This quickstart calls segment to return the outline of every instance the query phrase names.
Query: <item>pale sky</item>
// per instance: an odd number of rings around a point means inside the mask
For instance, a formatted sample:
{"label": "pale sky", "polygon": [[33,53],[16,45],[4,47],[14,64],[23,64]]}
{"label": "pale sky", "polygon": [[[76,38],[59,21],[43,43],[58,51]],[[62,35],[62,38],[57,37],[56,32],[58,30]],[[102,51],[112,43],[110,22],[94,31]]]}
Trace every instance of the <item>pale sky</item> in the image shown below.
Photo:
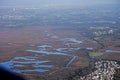
{"label": "pale sky", "polygon": [[26,6],[31,7],[29,6],[33,7],[31,6],[35,7],[34,6],[40,7],[47,6],[72,6],[70,7],[78,5],[81,6],[94,5],[109,4],[113,4],[117,2],[118,1],[120,0],[0,0],[0,6],[17,6],[15,7],[19,6],[23,7],[22,6],[28,7]]}

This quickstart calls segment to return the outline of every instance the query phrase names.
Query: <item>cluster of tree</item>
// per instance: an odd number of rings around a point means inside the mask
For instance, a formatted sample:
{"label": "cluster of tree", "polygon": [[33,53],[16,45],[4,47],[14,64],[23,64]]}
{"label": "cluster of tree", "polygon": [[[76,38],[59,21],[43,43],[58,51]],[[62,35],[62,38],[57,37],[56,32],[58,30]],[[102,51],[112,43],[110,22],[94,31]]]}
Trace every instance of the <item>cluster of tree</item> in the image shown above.
{"label": "cluster of tree", "polygon": [[120,69],[116,69],[116,71],[114,75],[114,79],[112,80],[120,80]]}
{"label": "cluster of tree", "polygon": [[[116,69],[116,72],[115,72],[113,80],[120,80],[120,69]],[[120,64],[120,61],[117,63]]]}

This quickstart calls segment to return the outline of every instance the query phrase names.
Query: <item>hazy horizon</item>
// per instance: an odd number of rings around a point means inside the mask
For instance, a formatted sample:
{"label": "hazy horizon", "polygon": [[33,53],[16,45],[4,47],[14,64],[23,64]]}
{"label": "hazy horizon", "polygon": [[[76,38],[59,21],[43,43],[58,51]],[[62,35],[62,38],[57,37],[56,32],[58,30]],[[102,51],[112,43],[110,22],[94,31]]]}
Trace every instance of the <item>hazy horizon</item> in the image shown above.
{"label": "hazy horizon", "polygon": [[38,1],[30,0],[1,0],[0,3],[0,7],[8,7],[6,6],[11,7],[40,7],[38,8],[43,7],[60,7],[58,6],[64,7],[68,7],[81,6],[85,6],[100,5],[113,4],[118,2],[118,0],[100,0],[102,1],[98,0],[36,0]]}

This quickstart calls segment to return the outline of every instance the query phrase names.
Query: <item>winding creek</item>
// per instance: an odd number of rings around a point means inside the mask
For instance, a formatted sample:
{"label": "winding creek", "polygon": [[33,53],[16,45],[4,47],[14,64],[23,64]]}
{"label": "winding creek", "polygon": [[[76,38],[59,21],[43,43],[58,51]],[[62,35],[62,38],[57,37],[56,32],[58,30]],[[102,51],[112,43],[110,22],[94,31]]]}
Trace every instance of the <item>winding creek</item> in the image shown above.
{"label": "winding creek", "polygon": [[[49,69],[54,68],[55,64],[53,65],[49,64],[49,62],[54,62],[50,60],[42,60],[38,59],[38,56],[35,56],[40,54],[47,55],[52,55],[65,56],[72,57],[67,63],[66,65],[59,69],[55,71],[53,71],[53,73],[63,69],[65,68],[69,68],[74,61],[75,61],[77,57],[80,57],[78,56],[77,56],[69,54],[68,53],[73,51],[77,51],[83,48],[79,47],[70,47],[68,46],[71,44],[75,44],[79,45],[84,42],[82,41],[84,40],[80,41],[82,40],[78,40],[74,38],[67,38],[59,39],[59,37],[55,35],[51,34],[50,34],[47,32],[45,32],[47,36],[48,37],[52,38],[57,39],[63,43],[69,47],[67,47],[63,47],[55,48],[55,50],[56,51],[47,51],[47,49],[52,48],[54,48],[52,45],[45,44],[39,45],[40,46],[33,44],[29,46],[35,47],[38,49],[29,49],[25,51],[29,53],[33,53],[36,55],[32,56],[23,56],[15,57],[9,61],[3,62],[0,63],[1,65],[5,67],[9,70],[15,72],[23,73],[24,71],[24,73],[35,72],[39,72],[41,73],[49,71]],[[120,51],[108,50],[104,51],[107,52],[115,52],[119,53]],[[84,48],[87,50],[94,50],[94,48],[88,47]],[[29,66],[27,69],[21,69],[19,68],[24,68],[26,67]],[[98,41],[98,45],[99,43],[103,48],[103,44],[102,46]],[[48,63],[46,64],[43,63]]]}
{"label": "winding creek", "polygon": [[[15,57],[9,61],[3,62],[0,63],[0,65],[4,66],[5,67],[9,70],[15,72],[21,73],[25,72],[23,73],[35,72],[39,72],[41,73],[49,71],[49,69],[54,67],[54,65],[51,65],[48,63],[53,61],[49,60],[41,60],[37,58],[39,57],[35,55],[37,54],[37,55],[41,54],[48,55],[52,55],[67,56],[72,57],[72,59],[66,64],[65,68],[71,67],[70,66],[77,57],[77,56],[72,55],[65,53],[67,52],[76,51],[80,49],[81,48],[61,48],[63,47],[59,48],[56,48],[56,51],[52,52],[54,51],[47,51],[47,48],[52,48],[52,46],[47,44],[45,44],[37,46],[33,44],[29,46],[39,48],[35,50],[33,49],[29,49],[25,51],[27,52],[36,54],[33,56],[23,56]],[[74,44],[72,43],[76,44],[80,44],[83,42],[81,41],[80,41],[74,38],[66,38],[62,39],[59,39],[61,42],[62,40],[65,45],[70,44]],[[48,36],[51,38],[52,38],[54,37],[50,37],[52,36],[50,35],[55,36],[51,34],[48,35],[48,32],[47,35]],[[46,63],[48,64],[43,64]],[[29,66],[28,68],[26,67]],[[20,69],[23,68],[25,69]]]}

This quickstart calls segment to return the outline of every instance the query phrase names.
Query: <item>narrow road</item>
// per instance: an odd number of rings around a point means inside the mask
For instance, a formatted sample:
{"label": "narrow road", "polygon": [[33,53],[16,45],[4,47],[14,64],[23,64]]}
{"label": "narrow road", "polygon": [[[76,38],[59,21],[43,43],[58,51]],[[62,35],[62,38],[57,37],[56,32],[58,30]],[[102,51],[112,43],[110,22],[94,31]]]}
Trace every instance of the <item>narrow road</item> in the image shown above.
{"label": "narrow road", "polygon": [[69,61],[65,67],[67,68],[72,64],[70,63],[74,63],[73,62],[77,57],[78,56],[73,56],[73,58]]}

